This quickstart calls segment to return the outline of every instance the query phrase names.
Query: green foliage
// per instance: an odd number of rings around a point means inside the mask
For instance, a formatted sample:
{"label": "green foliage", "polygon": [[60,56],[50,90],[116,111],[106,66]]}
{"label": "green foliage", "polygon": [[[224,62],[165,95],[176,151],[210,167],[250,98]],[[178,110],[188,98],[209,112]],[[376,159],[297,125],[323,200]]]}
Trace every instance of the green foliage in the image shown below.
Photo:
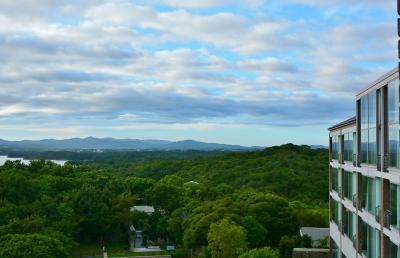
{"label": "green foliage", "polygon": [[[105,154],[81,153],[67,153],[72,157],[78,157],[77,166],[67,165],[62,167],[42,160],[32,162],[30,166],[15,162],[8,162],[0,168],[0,235],[4,244],[13,241],[22,245],[20,239],[27,238],[27,243],[43,238],[55,252],[65,253],[70,257],[74,242],[102,246],[117,243],[127,249],[129,225],[143,230],[145,242],[189,248],[195,257],[222,257],[217,255],[238,255],[237,249],[270,247],[279,250],[281,258],[291,257],[292,248],[308,245],[306,239],[301,239],[298,234],[300,226],[324,227],[328,226],[326,150],[312,150],[306,146],[284,145],[260,151],[228,153],[216,152],[205,153],[191,152],[109,152]],[[153,205],[157,211],[151,215],[129,211],[133,205]],[[234,245],[234,254],[228,252],[218,253],[216,247],[225,247]],[[227,237],[227,229],[232,230],[238,238]],[[255,255],[264,249],[252,251]],[[229,228],[223,230],[222,223]],[[51,156],[60,154],[46,153]],[[92,160],[82,161],[85,157]],[[63,249],[59,249],[60,242]]]}
{"label": "green foliage", "polygon": [[213,258],[233,258],[237,257],[247,248],[246,237],[246,231],[240,226],[231,223],[226,219],[224,219],[219,222],[211,224],[211,226],[208,235],[208,241],[211,252]]}
{"label": "green foliage", "polygon": [[324,237],[326,238],[321,239],[317,242],[317,246],[315,247],[320,248],[329,248],[329,237]]}
{"label": "green foliage", "polygon": [[299,235],[295,235],[291,236],[286,235],[282,237],[279,243],[279,249],[280,257],[285,258],[291,258],[292,256],[293,248],[300,247],[301,247],[301,238]]}
{"label": "green foliage", "polygon": [[61,258],[65,258],[69,257],[67,250],[64,247],[64,243],[57,239],[52,237],[39,234],[27,234],[23,235],[17,234],[8,234],[0,238],[0,257],[28,258],[55,258],[53,257]]}
{"label": "green foliage", "polygon": [[272,249],[273,248],[267,247],[265,247],[261,249],[254,249],[240,255],[239,258],[278,258],[279,256],[279,252]]}
{"label": "green foliage", "polygon": [[301,239],[302,247],[309,248],[313,247],[312,246],[312,238],[308,235],[303,235]]}

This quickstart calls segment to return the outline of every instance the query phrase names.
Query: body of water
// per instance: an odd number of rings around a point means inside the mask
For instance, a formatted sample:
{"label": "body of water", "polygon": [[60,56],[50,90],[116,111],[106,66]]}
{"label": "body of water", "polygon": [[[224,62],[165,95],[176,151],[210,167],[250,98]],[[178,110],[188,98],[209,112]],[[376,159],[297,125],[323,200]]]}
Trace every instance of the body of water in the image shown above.
{"label": "body of water", "polygon": [[[7,156],[0,156],[0,166],[4,165],[6,161],[17,161],[17,160],[22,161],[20,162],[27,165],[30,164],[30,160],[29,160],[22,158],[11,158]],[[50,160],[53,162],[57,164],[62,166],[65,165],[66,162],[69,162],[66,160]]]}

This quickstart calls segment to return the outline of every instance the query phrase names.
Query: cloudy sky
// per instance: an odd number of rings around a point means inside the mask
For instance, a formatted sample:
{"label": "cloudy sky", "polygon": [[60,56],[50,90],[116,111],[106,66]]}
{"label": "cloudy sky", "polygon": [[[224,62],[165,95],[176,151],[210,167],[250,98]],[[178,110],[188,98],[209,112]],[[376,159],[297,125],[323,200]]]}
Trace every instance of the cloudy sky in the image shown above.
{"label": "cloudy sky", "polygon": [[397,61],[395,0],[149,0],[145,1],[113,0],[36,0],[32,1],[12,0],[0,0],[0,139],[29,139],[83,137],[88,136],[126,138],[179,140],[186,139],[247,145],[272,145],[290,142],[312,144],[326,144],[328,126],[354,115],[355,92],[393,67]]}

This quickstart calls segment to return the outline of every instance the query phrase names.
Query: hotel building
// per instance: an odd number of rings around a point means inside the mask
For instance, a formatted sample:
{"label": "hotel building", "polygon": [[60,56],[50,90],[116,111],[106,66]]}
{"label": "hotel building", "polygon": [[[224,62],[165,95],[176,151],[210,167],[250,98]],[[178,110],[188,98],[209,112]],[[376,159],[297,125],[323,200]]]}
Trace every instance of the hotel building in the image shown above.
{"label": "hotel building", "polygon": [[374,258],[400,258],[400,100],[399,73],[397,67],[357,93],[356,100],[356,116],[350,119],[329,128],[329,143],[330,155],[329,178],[330,182],[329,187],[330,196],[329,200],[330,210],[330,246],[332,258],[353,258],[357,257]]}

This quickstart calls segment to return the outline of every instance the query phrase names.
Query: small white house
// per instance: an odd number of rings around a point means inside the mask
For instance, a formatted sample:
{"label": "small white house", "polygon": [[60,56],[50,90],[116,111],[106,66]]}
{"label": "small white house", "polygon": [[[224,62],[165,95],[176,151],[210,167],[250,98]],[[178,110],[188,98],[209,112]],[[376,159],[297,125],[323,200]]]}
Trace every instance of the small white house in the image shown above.
{"label": "small white house", "polygon": [[134,206],[130,208],[130,211],[133,212],[135,211],[142,212],[149,214],[149,215],[155,212],[155,210],[153,206],[148,206],[142,205],[144,206]]}

